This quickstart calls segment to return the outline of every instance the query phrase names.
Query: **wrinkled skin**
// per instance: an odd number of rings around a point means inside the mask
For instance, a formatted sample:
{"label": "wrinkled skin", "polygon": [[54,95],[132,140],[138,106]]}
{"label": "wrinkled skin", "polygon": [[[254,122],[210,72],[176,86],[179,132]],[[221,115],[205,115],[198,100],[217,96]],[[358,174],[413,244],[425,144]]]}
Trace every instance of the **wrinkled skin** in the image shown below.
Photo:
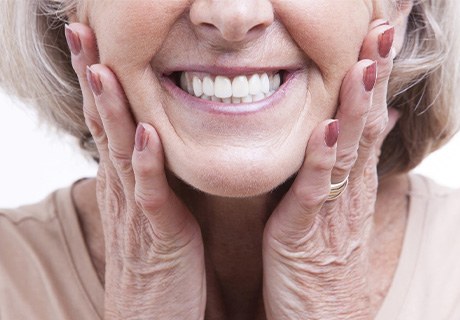
{"label": "wrinkled skin", "polygon": [[[73,51],[72,62],[82,88],[86,121],[97,144],[101,159],[97,179],[97,198],[105,237],[105,319],[195,319],[227,317],[241,319],[370,319],[372,315],[368,279],[364,277],[369,267],[369,245],[378,183],[376,168],[381,143],[398,118],[398,114],[386,106],[386,91],[393,58],[392,54],[380,55],[382,34],[393,27],[374,18],[384,17],[396,26],[394,48],[399,49],[403,39],[406,11],[392,11],[381,1],[234,1],[230,7],[228,1],[105,1],[90,3],[72,20],[86,23],[74,23],[69,26],[81,45],[80,52]],[[238,197],[244,197],[246,203],[263,203],[253,214],[269,217],[260,232],[262,273],[263,303],[240,314],[231,308],[216,308],[226,297],[217,298],[208,281],[210,272],[205,256],[213,255],[204,235],[212,233],[202,217],[213,213],[196,205],[196,191],[184,188],[181,180],[199,190],[224,212],[237,208]],[[189,69],[199,64],[226,67],[297,67],[297,76],[281,101],[264,110],[243,116],[207,113],[190,108],[167,90],[162,81],[162,72],[176,68]],[[344,180],[349,174],[349,186],[338,200],[326,202],[331,184]],[[282,198],[267,192],[284,183]],[[338,119],[341,133],[334,133],[333,118]],[[378,64],[377,73],[367,73],[374,61]],[[227,216],[228,226],[232,225],[234,216]],[[294,182],[284,182],[297,172]]]}

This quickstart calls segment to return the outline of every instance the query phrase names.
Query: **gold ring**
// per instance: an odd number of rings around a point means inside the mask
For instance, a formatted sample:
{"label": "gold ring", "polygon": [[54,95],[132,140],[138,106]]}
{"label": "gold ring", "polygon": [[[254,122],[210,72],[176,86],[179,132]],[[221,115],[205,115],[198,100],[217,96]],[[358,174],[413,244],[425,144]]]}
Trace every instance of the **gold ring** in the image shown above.
{"label": "gold ring", "polygon": [[342,182],[335,184],[331,184],[331,187],[330,192],[326,201],[331,201],[337,199],[345,190],[348,184],[348,175]]}

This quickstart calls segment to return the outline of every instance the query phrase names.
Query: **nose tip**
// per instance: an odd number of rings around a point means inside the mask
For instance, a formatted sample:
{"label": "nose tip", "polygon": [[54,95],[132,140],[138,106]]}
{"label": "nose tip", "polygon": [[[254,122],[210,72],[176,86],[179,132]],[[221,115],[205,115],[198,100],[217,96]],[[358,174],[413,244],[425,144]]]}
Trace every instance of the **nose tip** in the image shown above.
{"label": "nose tip", "polygon": [[274,17],[273,9],[269,0],[198,0],[192,6],[190,12],[190,18],[198,33],[210,40],[224,40],[228,42],[234,42],[249,41],[262,35],[269,26],[273,23]]}

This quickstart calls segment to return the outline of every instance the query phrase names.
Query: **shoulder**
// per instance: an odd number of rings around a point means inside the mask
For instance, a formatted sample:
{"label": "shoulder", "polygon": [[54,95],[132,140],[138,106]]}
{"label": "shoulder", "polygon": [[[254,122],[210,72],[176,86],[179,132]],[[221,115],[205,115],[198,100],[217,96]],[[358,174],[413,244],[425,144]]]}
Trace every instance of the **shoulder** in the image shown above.
{"label": "shoulder", "polygon": [[[78,217],[72,204],[71,187],[54,192],[39,203],[14,209],[0,209],[0,307],[2,318],[9,319],[100,319],[92,304],[92,300],[88,297],[80,279],[80,275],[76,270],[71,248],[75,246],[85,253],[83,240],[79,237]],[[85,261],[85,255],[81,254],[75,258]]]}
{"label": "shoulder", "polygon": [[[410,204],[411,206],[410,211],[412,215],[419,215],[423,216],[425,223],[431,224],[427,232],[436,232],[438,227],[443,228],[451,229],[452,223],[456,222],[460,223],[460,189],[456,189],[450,188],[440,185],[432,179],[419,175],[411,175],[410,177],[411,189],[409,195],[411,200]],[[458,235],[456,231],[454,235]]]}
{"label": "shoulder", "polygon": [[18,225],[28,221],[36,223],[45,223],[50,221],[56,218],[54,202],[55,200],[56,192],[54,192],[38,203],[30,205],[22,206],[18,208],[12,209],[0,209],[0,225],[7,223]]}
{"label": "shoulder", "polygon": [[[406,233],[405,248],[400,259],[406,266],[413,265],[413,270],[405,275],[411,279],[410,288],[406,297],[406,306],[404,314],[409,317],[416,315],[416,319],[457,319],[460,315],[460,235],[458,231],[460,224],[460,190],[445,187],[428,178],[417,175],[411,175],[411,185],[409,217]],[[409,261],[408,257],[412,257],[413,261]]]}
{"label": "shoulder", "polygon": [[19,251],[26,250],[31,248],[38,249],[34,244],[37,244],[44,235],[56,232],[58,226],[55,201],[56,195],[56,191],[37,204],[24,206],[14,209],[0,209],[0,242],[3,244],[0,247],[0,264],[4,265],[8,260],[11,264],[18,255]]}

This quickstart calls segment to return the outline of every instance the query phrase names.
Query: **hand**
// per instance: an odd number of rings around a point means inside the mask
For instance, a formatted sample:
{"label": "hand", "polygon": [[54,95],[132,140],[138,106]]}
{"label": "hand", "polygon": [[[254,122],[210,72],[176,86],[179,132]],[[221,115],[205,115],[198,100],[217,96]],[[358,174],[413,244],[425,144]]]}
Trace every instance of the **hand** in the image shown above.
{"label": "hand", "polygon": [[154,128],[147,124],[138,123],[137,129],[126,98],[116,76],[105,66],[97,64],[98,58],[94,33],[86,26],[74,22],[66,32],[72,52],[72,64],[78,76],[84,100],[84,111],[86,122],[95,140],[100,156],[97,184],[97,197],[104,230],[106,254],[105,295],[105,319],[203,319],[206,301],[206,287],[203,244],[199,225],[189,211],[169,187],[164,170],[164,157],[161,142]]}
{"label": "hand", "polygon": [[[305,160],[293,184],[270,218],[264,231],[263,248],[264,284],[263,291],[267,319],[370,319],[370,293],[366,275],[369,265],[369,240],[378,183],[377,170],[378,156],[383,139],[397,121],[398,115],[394,110],[388,111],[386,102],[387,86],[393,63],[391,48],[394,28],[379,21],[375,21],[364,41],[359,62],[353,66],[344,79],[340,94],[340,105],[336,117],[340,124],[340,134],[337,141],[337,124],[332,120],[324,121],[313,132],[307,147]],[[336,200],[325,202],[330,190],[331,183],[339,183],[349,175],[348,189]],[[378,62],[378,74],[374,68],[374,61]]]}

